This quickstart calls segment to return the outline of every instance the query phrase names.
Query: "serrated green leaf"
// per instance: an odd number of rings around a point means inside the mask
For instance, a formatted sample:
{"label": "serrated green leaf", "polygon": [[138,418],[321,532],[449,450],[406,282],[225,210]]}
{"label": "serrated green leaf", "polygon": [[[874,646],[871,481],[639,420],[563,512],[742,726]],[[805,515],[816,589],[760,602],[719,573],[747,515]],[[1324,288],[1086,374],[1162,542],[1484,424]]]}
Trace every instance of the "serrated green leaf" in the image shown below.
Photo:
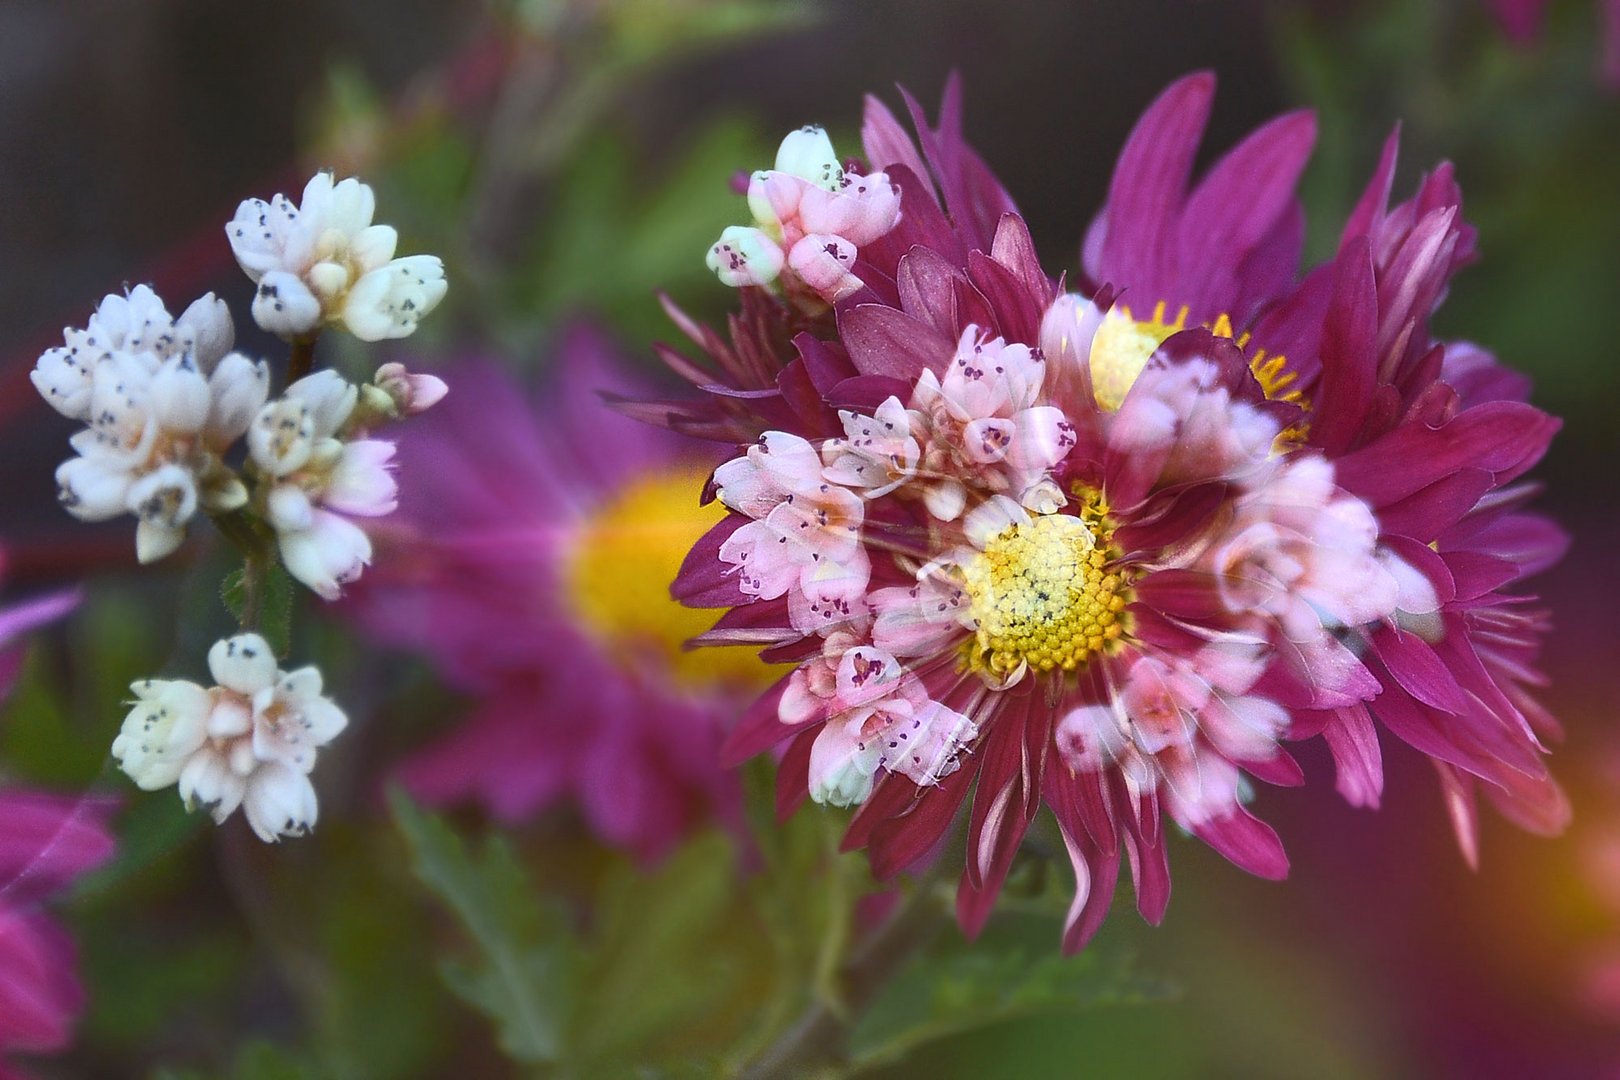
{"label": "serrated green leaf", "polygon": [[563,1033],[571,1009],[570,980],[576,961],[564,917],[555,903],[536,894],[506,842],[492,836],[476,854],[440,819],[418,808],[398,790],[389,796],[394,815],[413,852],[416,876],[455,914],[477,947],[476,959],[448,963],[441,968],[450,987],[496,1022],[502,1049],[517,1061],[534,1064],[559,1062],[564,1054]]}

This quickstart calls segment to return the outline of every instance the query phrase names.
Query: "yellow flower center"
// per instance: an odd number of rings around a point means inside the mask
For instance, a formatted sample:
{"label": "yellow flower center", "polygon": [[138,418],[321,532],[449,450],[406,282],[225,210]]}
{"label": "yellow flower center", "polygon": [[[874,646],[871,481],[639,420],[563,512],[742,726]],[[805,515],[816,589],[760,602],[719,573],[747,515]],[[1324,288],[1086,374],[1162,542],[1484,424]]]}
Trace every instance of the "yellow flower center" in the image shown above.
{"label": "yellow flower center", "polygon": [[1155,306],[1151,319],[1136,321],[1127,305],[1118,305],[1107,312],[1093,339],[1090,356],[1090,369],[1094,392],[1098,405],[1106,411],[1116,411],[1152,355],[1167,338],[1184,329],[1188,308],[1182,307],[1173,322],[1165,322],[1166,304],[1162,300]]}
{"label": "yellow flower center", "polygon": [[576,533],[566,561],[565,580],[571,605],[586,627],[615,655],[621,655],[626,665],[643,671],[649,658],[665,670],[647,673],[656,678],[666,674],[683,687],[703,690],[726,685],[763,686],[780,676],[780,671],[758,659],[757,648],[743,645],[687,650],[683,644],[712,627],[716,612],[684,607],[669,595],[669,584],[676,576],[686,553],[726,512],[718,502],[699,507],[696,495],[708,477],[704,471],[677,467],[640,477],[594,511]]}
{"label": "yellow flower center", "polygon": [[1081,518],[1066,514],[1050,514],[1007,527],[964,565],[963,572],[977,631],[967,657],[968,667],[1000,676],[1014,674],[1023,664],[1038,672],[1074,670],[1088,658],[1120,638],[1124,631],[1123,613],[1129,601],[1122,573],[1109,567],[1110,553]]}
{"label": "yellow flower center", "polygon": [[[1119,305],[1107,312],[1093,339],[1090,357],[1090,368],[1095,396],[1099,406],[1108,412],[1117,410],[1152,355],[1170,336],[1185,329],[1188,307],[1182,306],[1173,321],[1166,321],[1166,304],[1162,300],[1156,304],[1151,317],[1144,321],[1135,320],[1128,305]],[[1308,409],[1309,405],[1297,388],[1290,388],[1297,380],[1297,372],[1288,368],[1286,356],[1268,356],[1264,349],[1255,349],[1249,355],[1249,365],[1267,399],[1291,402]],[[1239,347],[1248,347],[1249,335],[1236,335],[1228,315],[1222,314],[1208,327],[1215,336],[1235,339]],[[1291,428],[1282,438],[1292,437],[1296,432]]]}

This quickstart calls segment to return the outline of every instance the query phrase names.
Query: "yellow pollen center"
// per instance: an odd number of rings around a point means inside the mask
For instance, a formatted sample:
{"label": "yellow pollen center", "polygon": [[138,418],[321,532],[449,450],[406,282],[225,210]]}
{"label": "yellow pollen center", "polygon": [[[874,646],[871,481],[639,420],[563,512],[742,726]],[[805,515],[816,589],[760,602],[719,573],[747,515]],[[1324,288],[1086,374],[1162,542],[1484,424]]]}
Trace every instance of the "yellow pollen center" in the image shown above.
{"label": "yellow pollen center", "polygon": [[712,627],[715,612],[684,607],[669,595],[669,584],[676,577],[684,557],[698,539],[725,515],[719,502],[699,507],[696,496],[708,474],[687,467],[652,473],[633,481],[596,509],[578,529],[565,562],[565,586],[574,611],[605,648],[629,666],[644,670],[648,658],[661,665],[675,681],[693,690],[727,686],[762,687],[779,677],[780,671],[758,659],[756,647],[743,645],[686,650],[682,644]]}
{"label": "yellow pollen center", "polygon": [[1188,308],[1182,307],[1173,322],[1165,321],[1166,305],[1162,300],[1155,307],[1151,319],[1136,321],[1127,305],[1118,305],[1106,313],[1093,338],[1090,356],[1090,370],[1094,393],[1099,407],[1107,411],[1116,411],[1152,355],[1167,338],[1184,329]]}
{"label": "yellow pollen center", "polygon": [[1110,554],[1080,518],[1066,514],[1050,514],[1007,527],[962,567],[977,631],[967,665],[1000,676],[1012,674],[1023,664],[1038,672],[1072,670],[1122,636],[1128,599],[1122,574],[1109,568]]}
{"label": "yellow pollen center", "polygon": [[[1166,321],[1166,303],[1158,301],[1149,320],[1136,321],[1127,305],[1119,305],[1108,311],[1094,336],[1089,360],[1094,392],[1099,408],[1115,412],[1155,351],[1172,335],[1185,329],[1189,308],[1182,306],[1173,321]],[[1295,403],[1308,410],[1310,405],[1298,388],[1290,386],[1299,378],[1283,355],[1269,356],[1263,348],[1249,352],[1249,365],[1267,399]],[[1236,335],[1229,316],[1221,314],[1207,327],[1216,336],[1234,339],[1240,347],[1248,348],[1249,334]],[[1279,438],[1279,442],[1301,440],[1304,431],[1291,428]]]}

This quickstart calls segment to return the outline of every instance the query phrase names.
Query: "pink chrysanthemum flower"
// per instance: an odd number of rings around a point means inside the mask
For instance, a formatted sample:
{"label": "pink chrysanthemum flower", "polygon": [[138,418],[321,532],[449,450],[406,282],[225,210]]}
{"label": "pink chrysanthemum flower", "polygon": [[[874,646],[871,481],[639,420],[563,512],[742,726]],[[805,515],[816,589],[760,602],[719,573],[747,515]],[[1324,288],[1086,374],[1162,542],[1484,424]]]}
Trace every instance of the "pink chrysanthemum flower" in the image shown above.
{"label": "pink chrysanthemum flower", "polygon": [[[1487,4],[1505,34],[1518,45],[1530,43],[1540,36],[1549,0],[1487,0]],[[1596,7],[1600,23],[1602,45],[1598,64],[1599,76],[1605,85],[1614,90],[1620,90],[1620,0],[1598,0]]]}
{"label": "pink chrysanthemum flower", "polygon": [[403,780],[415,796],[435,804],[472,800],[506,823],[527,820],[554,804],[575,807],[598,837],[652,860],[704,820],[740,821],[738,785],[716,762],[723,729],[774,675],[746,648],[718,656],[687,651],[682,644],[708,624],[704,615],[671,602],[666,589],[690,544],[721,516],[719,509],[699,507],[695,494],[716,461],[700,444],[626,419],[605,406],[598,389],[638,390],[598,334],[578,327],[560,345],[556,379],[535,395],[491,365],[465,364],[446,376],[455,390],[400,437],[400,510],[378,541],[392,549],[351,609],[374,637],[427,654],[451,685],[471,696],[471,712],[453,731],[404,763]]}
{"label": "pink chrysanthemum flower", "polygon": [[[1448,172],[1405,207],[1362,206],[1345,249],[1381,271],[1376,300],[1340,289],[1353,255],[1296,283],[1301,220],[1292,189],[1312,143],[1311,117],[1292,113],[1259,130],[1186,190],[1214,84],[1196,75],[1169,88],[1137,125],[1083,254],[1093,296],[1064,295],[1044,271],[1009,197],[961,137],[959,92],[950,86],[937,130],[909,100],[921,147],[873,100],[863,130],[868,158],[903,195],[894,228],[861,246],[834,310],[748,289],[727,341],[675,314],[718,371],[664,351],[671,365],[710,393],[707,406],[647,402],[631,411],[685,431],[753,443],[715,471],[710,489],[731,512],[690,553],[674,590],[691,605],[730,608],[700,642],[767,644],[767,657],[800,664],[751,710],[726,745],[733,762],[788,740],[778,783],[784,812],[804,799],[859,807],[847,838],[886,876],[926,860],[972,794],[958,916],[969,933],[979,929],[1042,802],[1052,809],[1078,878],[1064,946],[1079,949],[1105,917],[1122,860],[1128,860],[1142,914],[1157,922],[1169,897],[1165,816],[1255,874],[1281,877],[1288,863],[1275,834],[1245,809],[1250,778],[1290,785],[1303,777],[1282,742],[1324,733],[1354,801],[1373,802],[1382,779],[1368,705],[1411,698],[1443,711],[1391,729],[1437,759],[1453,789],[1464,771],[1539,807],[1554,791],[1516,705],[1530,623],[1509,604],[1461,600],[1443,552],[1411,540],[1410,497],[1462,470],[1476,499],[1512,480],[1537,457],[1551,429],[1528,406],[1479,406],[1514,424],[1510,447],[1489,447],[1450,430],[1439,348],[1415,371],[1400,366],[1411,349],[1429,357],[1423,326],[1448,274],[1471,254],[1471,234],[1445,208]],[[1500,382],[1476,355],[1453,348],[1452,377],[1488,388]],[[1499,547],[1502,532],[1466,527],[1458,545]],[[1148,320],[1113,302],[1123,295],[1153,304]],[[1380,467],[1381,489],[1364,472],[1386,435]],[[1395,405],[1410,390],[1422,400],[1403,418]],[[1398,458],[1404,447],[1435,455],[1419,463]],[[1442,729],[1445,738],[1415,738],[1417,726]]]}

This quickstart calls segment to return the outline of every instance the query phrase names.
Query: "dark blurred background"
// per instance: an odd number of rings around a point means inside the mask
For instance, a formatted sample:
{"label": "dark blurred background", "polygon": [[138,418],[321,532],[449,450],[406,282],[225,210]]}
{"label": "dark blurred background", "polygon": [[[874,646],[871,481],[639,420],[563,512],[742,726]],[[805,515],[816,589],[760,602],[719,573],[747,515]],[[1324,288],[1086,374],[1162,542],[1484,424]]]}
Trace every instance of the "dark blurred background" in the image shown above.
{"label": "dark blurred background", "polygon": [[[1612,852],[1620,819],[1620,732],[1616,727],[1620,526],[1613,315],[1620,310],[1620,98],[1593,77],[1594,5],[1555,2],[1542,38],[1525,46],[1506,42],[1482,3],[1045,2],[842,2],[795,5],[795,25],[743,41],[694,42],[676,59],[644,64],[571,114],[631,163],[627,199],[641,198],[718,122],[740,123],[760,145],[801,122],[825,122],[852,149],[862,93],[904,84],[931,106],[951,69],[966,78],[968,134],[1019,201],[1052,272],[1071,266],[1125,135],[1146,102],[1175,76],[1207,66],[1221,79],[1205,160],[1278,110],[1318,107],[1323,141],[1307,185],[1313,252],[1327,251],[1391,124],[1405,120],[1399,193],[1442,156],[1455,160],[1485,260],[1462,275],[1439,329],[1480,342],[1537,378],[1536,402],[1568,421],[1540,475],[1549,488],[1542,504],[1573,532],[1574,550],[1541,588],[1557,619],[1545,656],[1550,701],[1569,729],[1555,762],[1576,803],[1576,827],[1556,842],[1528,838],[1487,815],[1481,870],[1469,873],[1454,848],[1432,774],[1386,740],[1388,784],[1380,813],[1355,812],[1335,801],[1321,755],[1307,755],[1313,788],[1260,796],[1294,857],[1284,886],[1250,880],[1195,843],[1175,850],[1176,897],[1164,928],[1148,932],[1121,910],[1112,928],[1182,992],[1174,1004],[1103,1009],[1057,1028],[1032,1020],[942,1048],[921,1066],[933,1075],[1454,1076],[1586,1076],[1620,1072],[1620,958],[1618,862]],[[243,308],[250,289],[231,261],[221,227],[243,196],[292,189],[313,165],[369,168],[368,178],[407,194],[446,189],[478,204],[442,250],[454,281],[443,322],[422,350],[493,341],[521,364],[552,310],[502,275],[548,237],[548,215],[575,204],[511,85],[580,75],[597,57],[590,5],[530,4],[529,18],[558,31],[548,45],[513,51],[506,8],[465,0],[428,5],[294,0],[269,8],[191,0],[8,0],[0,6],[0,454],[6,464],[0,530],[11,553],[10,593],[129,563],[127,529],[68,529],[49,480],[68,426],[37,401],[25,373],[64,323],[81,323],[101,294],[146,280],[177,305],[212,287]],[[601,304],[635,345],[662,333],[648,284]],[[452,164],[422,165],[411,130],[467,132],[468,153]],[[726,300],[702,288],[700,245],[675,294],[711,311]],[[500,132],[519,131],[533,168],[513,168]],[[430,210],[405,211],[401,235],[434,234]],[[694,228],[710,236],[729,220],[718,215]]]}

